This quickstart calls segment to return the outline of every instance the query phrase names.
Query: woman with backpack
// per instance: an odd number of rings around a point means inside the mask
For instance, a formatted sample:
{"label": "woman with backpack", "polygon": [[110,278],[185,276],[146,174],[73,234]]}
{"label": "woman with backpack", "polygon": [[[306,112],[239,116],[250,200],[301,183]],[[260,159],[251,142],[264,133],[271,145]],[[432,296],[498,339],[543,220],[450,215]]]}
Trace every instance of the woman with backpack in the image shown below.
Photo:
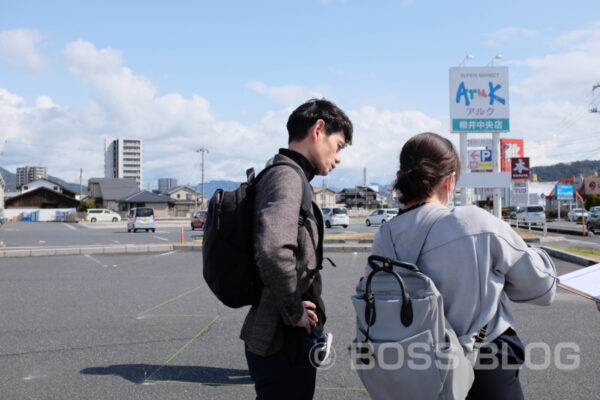
{"label": "woman with backpack", "polygon": [[[528,247],[506,222],[475,206],[456,207],[451,210],[446,207],[451,201],[460,172],[459,156],[450,141],[434,133],[423,133],[413,137],[404,144],[400,156],[400,166],[394,188],[399,193],[399,200],[404,206],[398,215],[381,228],[374,240],[372,254],[393,258],[399,261],[410,259],[411,251],[419,271],[432,281],[441,295],[447,328],[454,331],[467,358],[474,366],[474,380],[471,387],[466,386],[467,399],[524,399],[518,376],[518,366],[524,362],[524,347],[516,332],[515,320],[508,306],[508,299],[514,302],[526,302],[546,306],[553,302],[556,284],[554,264],[543,250]],[[411,290],[411,272],[405,272],[404,285],[409,296],[413,296],[413,310],[420,310],[415,306],[419,296],[418,290]],[[428,224],[419,248],[415,250],[414,237],[423,224]],[[424,398],[428,396],[413,393],[404,395],[402,387],[398,387],[395,398]],[[377,293],[375,293],[375,310],[373,314],[381,324],[386,310],[382,306],[377,311]],[[437,398],[454,398],[442,389]],[[366,278],[373,270],[370,265],[366,267]],[[403,268],[393,267],[401,273]],[[371,314],[365,313],[367,321]]]}

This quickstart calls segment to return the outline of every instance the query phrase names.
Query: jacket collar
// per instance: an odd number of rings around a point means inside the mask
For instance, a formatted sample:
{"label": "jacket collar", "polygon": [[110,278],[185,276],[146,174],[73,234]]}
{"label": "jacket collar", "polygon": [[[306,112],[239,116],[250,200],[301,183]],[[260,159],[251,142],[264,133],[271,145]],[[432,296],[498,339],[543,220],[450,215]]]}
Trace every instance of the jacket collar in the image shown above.
{"label": "jacket collar", "polygon": [[278,154],[285,156],[291,159],[299,165],[303,171],[306,177],[309,182],[313,179],[316,174],[316,169],[314,165],[303,155],[295,151],[289,149],[281,148]]}

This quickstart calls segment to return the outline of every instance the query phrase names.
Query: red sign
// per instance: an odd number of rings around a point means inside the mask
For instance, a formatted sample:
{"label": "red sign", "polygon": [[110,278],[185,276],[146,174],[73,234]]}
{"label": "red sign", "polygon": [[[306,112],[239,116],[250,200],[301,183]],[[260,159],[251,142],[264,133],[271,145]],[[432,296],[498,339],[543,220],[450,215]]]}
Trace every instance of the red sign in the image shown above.
{"label": "red sign", "polygon": [[514,181],[514,179],[527,179],[530,177],[529,158],[527,157],[520,157],[516,158],[510,158],[511,172],[511,177]]}
{"label": "red sign", "polygon": [[524,156],[524,148],[523,139],[500,139],[501,172],[509,172],[511,158],[522,157]]}

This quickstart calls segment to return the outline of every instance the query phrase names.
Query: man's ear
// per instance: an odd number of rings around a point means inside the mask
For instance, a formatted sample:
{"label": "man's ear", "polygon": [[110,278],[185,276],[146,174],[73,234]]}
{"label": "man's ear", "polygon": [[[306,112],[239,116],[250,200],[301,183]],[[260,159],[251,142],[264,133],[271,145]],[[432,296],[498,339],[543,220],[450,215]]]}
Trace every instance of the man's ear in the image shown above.
{"label": "man's ear", "polygon": [[324,131],[325,127],[325,123],[323,119],[318,119],[309,129],[309,135],[308,135],[311,139],[316,141],[319,137]]}

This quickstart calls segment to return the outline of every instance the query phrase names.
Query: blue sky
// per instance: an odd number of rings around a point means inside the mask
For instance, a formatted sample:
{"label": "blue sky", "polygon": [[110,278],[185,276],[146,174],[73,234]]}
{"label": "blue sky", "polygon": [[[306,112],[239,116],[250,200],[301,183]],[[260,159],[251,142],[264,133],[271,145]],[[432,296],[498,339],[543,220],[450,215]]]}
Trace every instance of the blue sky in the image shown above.
{"label": "blue sky", "polygon": [[362,169],[367,166],[371,182],[389,183],[393,178],[399,150],[409,137],[424,130],[433,130],[458,142],[458,135],[449,133],[448,68],[458,65],[468,52],[475,57],[466,66],[485,66],[498,52],[504,56],[494,64],[510,67],[511,131],[503,137],[525,138],[525,151],[534,166],[581,159],[600,159],[599,114],[587,113],[593,85],[600,80],[600,4],[593,1],[558,2],[390,1],[316,1],[106,2],[0,2],[0,127],[0,165],[11,170],[23,165],[45,165],[51,174],[76,182],[83,167],[85,178],[103,175],[103,137],[142,137],[145,141],[144,181],[156,188],[158,177],[176,177],[182,182],[199,182],[199,156],[193,149],[208,146],[206,179],[241,179],[247,166],[261,167],[269,156],[286,143],[285,122],[291,110],[309,97],[327,97],[346,110],[355,124],[355,144],[342,153],[342,164],[327,179],[334,187],[351,186],[362,183]]}

